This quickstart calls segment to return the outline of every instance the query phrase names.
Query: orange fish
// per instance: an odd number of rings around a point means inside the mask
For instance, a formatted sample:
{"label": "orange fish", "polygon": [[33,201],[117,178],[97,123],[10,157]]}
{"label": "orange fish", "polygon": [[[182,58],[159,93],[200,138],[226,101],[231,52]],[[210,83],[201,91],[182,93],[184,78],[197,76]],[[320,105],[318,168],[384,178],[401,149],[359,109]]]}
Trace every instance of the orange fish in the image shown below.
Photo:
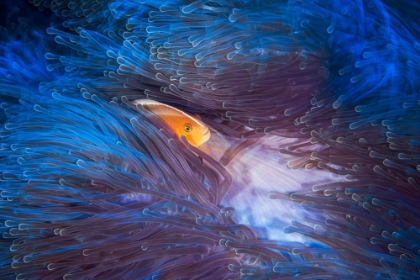
{"label": "orange fish", "polygon": [[189,143],[193,146],[197,147],[203,144],[209,140],[211,134],[209,128],[200,120],[182,111],[178,109],[168,105],[155,101],[147,99],[139,99],[131,101],[134,105],[140,105],[149,111],[153,113],[166,123],[175,133],[179,138],[182,135],[184,135]]}

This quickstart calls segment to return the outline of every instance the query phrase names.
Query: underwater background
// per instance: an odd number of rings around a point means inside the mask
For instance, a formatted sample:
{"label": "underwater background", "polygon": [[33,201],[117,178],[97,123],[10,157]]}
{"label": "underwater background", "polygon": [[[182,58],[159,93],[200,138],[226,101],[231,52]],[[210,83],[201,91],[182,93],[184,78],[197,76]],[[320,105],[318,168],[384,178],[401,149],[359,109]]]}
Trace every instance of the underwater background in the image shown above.
{"label": "underwater background", "polygon": [[[0,275],[1,279],[374,279],[420,279],[420,3],[409,0],[309,1],[185,0],[149,1],[30,0],[26,1],[2,1],[0,9]],[[184,138],[178,138],[154,115],[129,101],[147,98],[199,116],[213,132],[210,141],[198,148],[189,145]]]}

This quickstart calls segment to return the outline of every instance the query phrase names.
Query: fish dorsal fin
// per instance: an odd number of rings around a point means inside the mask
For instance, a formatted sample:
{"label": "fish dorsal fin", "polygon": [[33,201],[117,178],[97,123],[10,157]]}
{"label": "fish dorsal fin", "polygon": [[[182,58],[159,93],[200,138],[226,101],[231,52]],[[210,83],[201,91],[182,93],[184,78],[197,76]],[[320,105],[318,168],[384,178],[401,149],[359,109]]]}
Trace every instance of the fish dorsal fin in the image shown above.
{"label": "fish dorsal fin", "polygon": [[148,107],[148,106],[152,107],[155,106],[163,106],[169,110],[173,110],[178,113],[190,119],[197,124],[202,127],[206,127],[205,126],[201,121],[201,119],[198,115],[198,118],[188,114],[184,112],[183,111],[169,105],[152,100],[148,99],[137,99],[130,102],[135,105],[140,105]]}

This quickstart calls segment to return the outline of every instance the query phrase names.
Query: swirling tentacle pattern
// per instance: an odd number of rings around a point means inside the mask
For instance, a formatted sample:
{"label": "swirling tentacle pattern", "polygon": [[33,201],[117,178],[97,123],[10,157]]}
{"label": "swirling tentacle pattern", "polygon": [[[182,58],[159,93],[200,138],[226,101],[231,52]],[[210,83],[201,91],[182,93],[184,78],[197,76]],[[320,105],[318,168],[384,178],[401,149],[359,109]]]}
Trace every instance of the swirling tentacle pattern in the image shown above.
{"label": "swirling tentacle pattern", "polygon": [[[2,9],[0,38],[0,279],[377,279],[418,279],[420,273],[420,4],[413,0],[252,0],[176,0],[156,1],[31,0]],[[211,129],[211,138],[200,147],[191,146],[184,136],[180,137],[154,113],[132,100],[150,99],[188,113]]]}

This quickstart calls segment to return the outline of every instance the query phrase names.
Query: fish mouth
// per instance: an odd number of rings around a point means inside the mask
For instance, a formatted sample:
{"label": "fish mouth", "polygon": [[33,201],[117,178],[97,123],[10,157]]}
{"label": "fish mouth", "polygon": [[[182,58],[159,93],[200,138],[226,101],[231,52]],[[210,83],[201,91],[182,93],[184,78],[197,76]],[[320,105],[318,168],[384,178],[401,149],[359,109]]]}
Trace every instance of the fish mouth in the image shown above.
{"label": "fish mouth", "polygon": [[208,141],[211,135],[210,130],[208,130],[203,134],[203,138],[202,142],[203,144]]}

